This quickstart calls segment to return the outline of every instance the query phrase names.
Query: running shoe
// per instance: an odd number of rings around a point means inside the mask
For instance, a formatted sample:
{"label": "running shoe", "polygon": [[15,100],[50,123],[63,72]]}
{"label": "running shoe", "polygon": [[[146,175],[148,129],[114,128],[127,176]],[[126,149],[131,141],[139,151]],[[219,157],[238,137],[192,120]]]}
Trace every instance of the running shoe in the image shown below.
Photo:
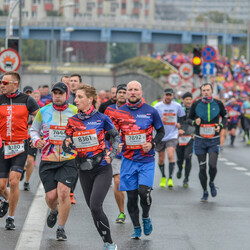
{"label": "running shoe", "polygon": [[134,227],[134,232],[131,236],[132,239],[140,239],[141,235],[141,231],[142,231],[140,226],[138,227]]}
{"label": "running shoe", "polygon": [[166,177],[163,177],[161,178],[160,187],[166,187],[166,181],[167,181]]}
{"label": "running shoe", "polygon": [[144,235],[145,234],[147,236],[151,234],[153,229],[151,221],[149,217],[147,218],[142,218],[143,224]]}
{"label": "running shoe", "polygon": [[5,229],[8,230],[15,230],[16,228],[14,223],[14,219],[10,218],[9,216],[6,220],[6,224]]}
{"label": "running shoe", "polygon": [[209,184],[210,188],[211,196],[214,197],[217,195],[217,191],[215,186],[213,182],[210,182]]}
{"label": "running shoe", "polygon": [[5,216],[5,215],[7,212],[9,207],[9,203],[5,202],[6,201],[1,201],[0,210],[0,218],[4,216]]}
{"label": "running shoe", "polygon": [[179,170],[176,175],[177,177],[177,179],[181,179],[182,176],[182,172]]}
{"label": "running shoe", "polygon": [[104,246],[103,250],[117,250],[117,245],[113,243],[112,244],[107,242],[103,244],[105,245]]}
{"label": "running shoe", "polygon": [[121,212],[116,220],[116,223],[124,223],[126,218],[126,215],[122,212]]}
{"label": "running shoe", "polygon": [[75,201],[74,193],[70,193],[70,196],[71,204],[76,204],[76,199]]}
{"label": "running shoe", "polygon": [[189,187],[188,180],[186,177],[183,181],[183,186],[184,188],[188,188]]}
{"label": "running shoe", "polygon": [[47,223],[48,227],[53,228],[57,221],[57,219],[58,211],[53,211],[51,210],[47,218]]}
{"label": "running shoe", "polygon": [[24,191],[29,191],[30,190],[30,186],[28,182],[24,182]]}
{"label": "running shoe", "polygon": [[206,191],[205,190],[201,199],[202,202],[206,202],[208,199],[208,192]]}
{"label": "running shoe", "polygon": [[168,187],[171,188],[174,186],[172,178],[169,178],[168,181]]}
{"label": "running shoe", "polygon": [[67,237],[63,228],[58,228],[56,232],[56,239],[59,241],[66,241],[67,239]]}

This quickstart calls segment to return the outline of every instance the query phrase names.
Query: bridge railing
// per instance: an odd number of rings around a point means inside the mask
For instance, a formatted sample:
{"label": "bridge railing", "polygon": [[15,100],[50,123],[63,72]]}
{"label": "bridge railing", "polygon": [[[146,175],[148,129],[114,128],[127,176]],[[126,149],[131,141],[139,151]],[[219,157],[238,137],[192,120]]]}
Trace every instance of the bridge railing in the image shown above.
{"label": "bridge railing", "polygon": [[[133,19],[129,20],[117,19],[100,18],[96,19],[84,18],[84,17],[67,20],[61,17],[54,17],[54,26],[57,27],[67,26],[82,27],[91,27],[130,28],[140,29],[159,30],[164,30],[202,32],[207,31],[205,32],[224,33],[225,31],[228,33],[246,33],[247,29],[248,28],[246,24],[216,23],[212,23],[212,22],[205,24],[201,22],[179,21],[175,21],[155,20],[147,22]],[[48,17],[42,20],[23,18],[22,24],[23,26],[38,27],[50,27],[52,23],[52,17]],[[0,23],[0,27],[5,27],[6,25],[7,17],[1,17]],[[14,19],[14,25],[18,26],[18,19]]]}

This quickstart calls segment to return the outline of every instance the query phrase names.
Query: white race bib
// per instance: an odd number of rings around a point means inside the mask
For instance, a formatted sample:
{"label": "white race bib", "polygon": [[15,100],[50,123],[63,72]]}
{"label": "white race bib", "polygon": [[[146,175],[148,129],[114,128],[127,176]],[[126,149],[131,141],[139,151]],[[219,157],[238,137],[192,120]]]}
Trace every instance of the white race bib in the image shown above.
{"label": "white race bib", "polygon": [[133,131],[125,132],[125,142],[128,150],[129,149],[140,149],[142,144],[144,144],[146,141],[146,135],[145,130],[142,130],[138,131]]}
{"label": "white race bib", "polygon": [[73,136],[73,140],[77,151],[80,152],[92,152],[98,149],[99,147],[99,143],[95,129],[93,129],[89,130],[76,132],[74,132]]}
{"label": "white race bib", "polygon": [[65,131],[66,127],[67,126],[60,126],[54,125],[50,125],[49,134],[49,139],[51,144],[60,145],[62,145],[63,141],[66,137]]}
{"label": "white race bib", "polygon": [[188,136],[179,136],[178,140],[179,142],[179,146],[186,146],[188,144],[192,137],[191,135],[186,135]]}
{"label": "white race bib", "polygon": [[7,159],[11,158],[23,152],[24,152],[24,141],[19,141],[17,142],[5,142],[4,145],[4,158]]}
{"label": "white race bib", "polygon": [[246,109],[246,114],[249,115],[250,115],[250,108]]}
{"label": "white race bib", "polygon": [[232,117],[238,116],[238,112],[236,111],[229,111],[229,116]]}
{"label": "white race bib", "polygon": [[166,117],[166,121],[162,122],[166,125],[175,125],[176,123],[176,114],[174,113],[164,113],[163,115],[165,119]]}
{"label": "white race bib", "polygon": [[201,124],[200,127],[200,134],[201,136],[206,138],[210,138],[214,137],[215,133],[215,124]]}

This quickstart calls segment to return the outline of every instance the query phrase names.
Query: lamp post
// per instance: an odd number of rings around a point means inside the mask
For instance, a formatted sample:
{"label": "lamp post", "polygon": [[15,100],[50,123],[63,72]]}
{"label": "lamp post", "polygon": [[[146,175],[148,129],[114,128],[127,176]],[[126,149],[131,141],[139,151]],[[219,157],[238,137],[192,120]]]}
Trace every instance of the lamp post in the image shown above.
{"label": "lamp post", "polygon": [[[55,23],[54,16],[53,14],[52,19],[51,38],[51,83],[55,82],[57,78],[57,60],[56,55],[55,32]],[[71,2],[68,2],[60,6],[59,10],[58,9],[57,14],[60,13],[60,9],[61,10],[66,7],[71,7],[75,6],[75,3]]]}

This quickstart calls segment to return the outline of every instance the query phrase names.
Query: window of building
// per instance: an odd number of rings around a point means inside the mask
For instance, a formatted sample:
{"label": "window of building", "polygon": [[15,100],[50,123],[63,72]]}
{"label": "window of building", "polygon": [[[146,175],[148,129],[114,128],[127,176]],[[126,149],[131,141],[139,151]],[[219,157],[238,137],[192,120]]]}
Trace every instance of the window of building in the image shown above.
{"label": "window of building", "polygon": [[126,3],[122,3],[122,4],[121,8],[124,9],[126,9]]}
{"label": "window of building", "polygon": [[32,12],[32,17],[37,17],[37,12]]}

